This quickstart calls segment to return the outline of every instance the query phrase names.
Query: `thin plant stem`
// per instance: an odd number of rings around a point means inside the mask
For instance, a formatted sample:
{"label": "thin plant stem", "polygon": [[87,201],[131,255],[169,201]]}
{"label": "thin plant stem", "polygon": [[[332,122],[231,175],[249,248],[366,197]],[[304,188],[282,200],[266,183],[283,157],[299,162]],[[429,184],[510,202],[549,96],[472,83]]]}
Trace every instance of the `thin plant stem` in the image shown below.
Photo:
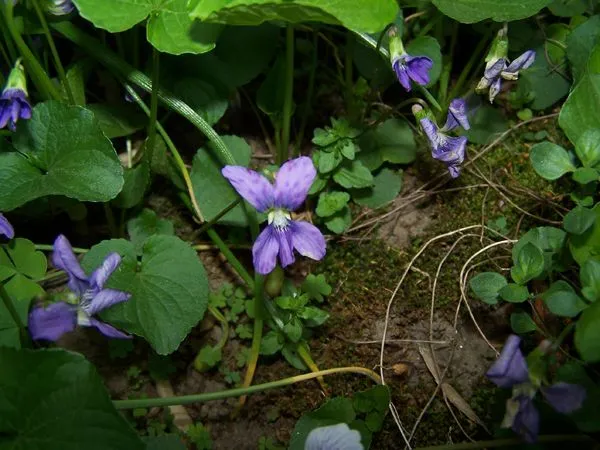
{"label": "thin plant stem", "polygon": [[[41,251],[50,251],[50,252],[54,251],[54,249],[53,245],[47,244],[35,244],[35,249]],[[74,253],[78,253],[81,254],[86,253],[90,250],[89,249],[74,247],[72,249]]]}
{"label": "thin plant stem", "polygon": [[22,347],[29,347],[29,340],[27,332],[26,327],[18,313],[11,298],[5,289],[4,285],[0,284],[0,297],[2,297],[3,304],[9,313],[11,317],[19,329],[19,333]]}
{"label": "thin plant stem", "polygon": [[294,75],[294,30],[293,25],[288,24],[286,30],[286,62],[285,75],[284,96],[283,113],[282,136],[278,153],[278,164],[281,164],[288,159],[288,152],[290,139],[293,99]]}
{"label": "thin plant stem", "polygon": [[282,387],[324,376],[335,374],[348,373],[353,373],[366,376],[378,384],[381,384],[381,379],[376,373],[369,369],[361,367],[339,367],[320,371],[313,373],[304,374],[279,380],[247,387],[243,387],[216,392],[171,397],[142,399],[120,400],[113,401],[114,406],[119,410],[129,409],[159,407],[191,404],[247,395],[268,390]]}
{"label": "thin plant stem", "polygon": [[208,306],[208,310],[215,319],[220,322],[222,330],[222,335],[219,341],[216,345],[217,348],[222,349],[227,342],[229,334],[229,327],[227,319],[222,315],[220,311],[212,306]]}
{"label": "thin plant stem", "polygon": [[[13,64],[13,63],[9,57],[3,44],[0,41],[0,52],[2,55],[8,68],[10,68]],[[4,80],[2,80],[2,84],[4,84]],[[5,36],[5,38],[8,38],[8,36]],[[2,21],[3,20],[0,20],[0,24]],[[9,39],[4,39],[7,40]]]}
{"label": "thin plant stem", "polygon": [[47,23],[45,15],[38,2],[40,0],[31,0],[41,25],[44,34],[47,40],[54,63],[56,69],[59,77],[67,95],[70,104],[75,105],[74,97],[59,55],[53,38]]}
{"label": "thin plant stem", "polygon": [[[160,53],[156,48],[152,47],[152,88],[150,106],[149,127],[148,125],[147,149],[153,151],[156,138],[156,131],[158,107],[158,88],[160,64]],[[198,217],[202,221],[204,221],[201,212]]]}
{"label": "thin plant stem", "polygon": [[[7,28],[5,20],[0,20],[0,31],[4,38],[4,42],[6,42],[8,52],[10,56],[10,59],[8,59],[8,66],[11,67],[14,63],[18,57],[18,54],[12,41],[9,30]],[[5,12],[0,4],[0,11],[2,11],[2,15],[4,19]]]}
{"label": "thin plant stem", "polygon": [[419,84],[415,83],[416,88],[417,88],[425,98],[428,103],[434,108],[440,112],[444,112],[442,108],[438,102],[428,90],[423,86]]}
{"label": "thin plant stem", "polygon": [[475,63],[481,59],[481,54],[487,46],[492,31],[490,29],[485,35],[479,42],[467,63],[464,67],[459,76],[456,82],[450,91],[448,99],[452,99],[459,95],[462,90],[466,80],[472,70]]}
{"label": "thin plant stem", "polygon": [[22,38],[13,17],[13,4],[11,0],[4,3],[4,16],[8,30],[20,53],[23,58],[24,63],[32,80],[44,98],[49,99],[61,100],[61,96],[49,77],[26,44]]}
{"label": "thin plant stem", "polygon": [[351,31],[347,31],[345,52],[344,59],[344,85],[346,101],[346,107],[349,112],[351,117],[354,111],[352,86],[353,88],[353,60],[352,47],[354,43],[353,37]]}
{"label": "thin plant stem", "polygon": [[317,66],[318,64],[318,34],[313,31],[313,52],[311,62],[305,106],[302,113],[301,124],[296,139],[293,156],[296,157],[300,156],[302,143],[307,123],[308,118],[312,105],[312,101],[314,90]]}
{"label": "thin plant stem", "polygon": [[235,271],[239,274],[243,281],[245,282],[249,289],[254,289],[254,280],[238,259],[235,256],[231,251],[225,242],[224,242],[213,228],[209,228],[206,232],[208,236],[213,242],[231,265]]}
{"label": "thin plant stem", "polygon": [[[300,357],[311,371],[315,373],[320,371],[318,367],[314,361],[309,351],[307,346],[304,342],[300,342],[297,347],[297,352]],[[321,387],[326,394],[328,392],[327,385],[326,385],[323,377],[318,377],[317,379]]]}

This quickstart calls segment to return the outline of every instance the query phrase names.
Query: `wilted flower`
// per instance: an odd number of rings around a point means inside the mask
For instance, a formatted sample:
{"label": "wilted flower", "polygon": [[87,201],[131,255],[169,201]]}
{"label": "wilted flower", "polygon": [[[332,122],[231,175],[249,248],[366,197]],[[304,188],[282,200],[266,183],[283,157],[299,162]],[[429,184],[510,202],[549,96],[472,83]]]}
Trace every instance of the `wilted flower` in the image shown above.
{"label": "wilted flower", "polygon": [[0,129],[8,126],[11,131],[16,131],[16,124],[19,119],[31,119],[32,110],[28,100],[28,93],[26,87],[26,79],[24,69],[19,60],[10,73],[5,87],[0,97]]}
{"label": "wilted flower", "polygon": [[130,299],[130,294],[120,291],[103,287],[105,283],[121,262],[121,257],[116,253],[109,254],[100,266],[90,276],[86,276],[75,255],[69,242],[64,235],[59,235],[54,243],[54,252],[52,256],[53,263],[56,268],[64,270],[69,276],[68,286],[74,295],[76,304],[64,302],[56,302],[46,307],[36,306],[30,311],[28,324],[31,335],[34,340],[40,339],[54,341],[65,333],[72,331],[78,326],[95,328],[107,337],[116,338],[129,338],[132,337],[95,318],[94,315],[114,305]]}
{"label": "wilted flower", "polygon": [[455,137],[447,135],[446,133],[460,126],[466,130],[470,128],[469,122],[467,116],[467,111],[466,102],[462,99],[454,99],[450,105],[445,125],[440,129],[433,118],[419,105],[413,105],[412,111],[419,122],[430,143],[432,150],[432,157],[445,163],[451,176],[455,178],[459,176],[461,170],[460,165],[464,161],[467,138],[464,136]]}
{"label": "wilted flower", "polygon": [[12,226],[2,213],[0,213],[0,235],[2,235],[11,240],[14,236],[14,230]]}
{"label": "wilted flower", "polygon": [[316,428],[311,431],[307,438],[304,449],[307,450],[363,450],[364,448],[361,442],[361,437],[359,432],[355,430],[351,430],[344,422],[339,424]]}
{"label": "wilted flower", "polygon": [[539,414],[533,403],[533,399],[539,390],[547,401],[556,411],[567,414],[581,408],[586,396],[585,388],[577,385],[561,382],[556,383],[550,386],[536,386],[531,380],[526,360],[519,347],[521,339],[515,335],[510,335],[498,359],[485,375],[500,388],[513,388],[513,396],[507,401],[505,416],[501,426],[506,428],[510,427],[528,442],[535,442],[539,431]]}
{"label": "wilted flower", "polygon": [[491,49],[486,58],[486,67],[482,78],[476,88],[476,92],[483,93],[489,90],[489,99],[491,104],[500,91],[503,79],[513,81],[518,79],[519,71],[528,68],[534,63],[536,55],[535,51],[529,50],[525,52],[509,64],[507,56],[508,46],[507,30],[504,28],[498,32]]}
{"label": "wilted flower", "polygon": [[291,212],[299,208],[305,200],[316,174],[312,160],[306,156],[286,161],[276,174],[273,185],[264,176],[243,166],[224,166],[222,173],[229,181],[240,195],[260,212],[268,212],[268,226],[260,233],[253,246],[253,262],[258,274],[268,274],[275,268],[278,254],[282,268],[295,262],[294,249],[304,256],[317,260],[323,259],[327,247],[324,237],[317,227],[305,221],[296,221],[291,219]]}
{"label": "wilted flower", "polygon": [[58,16],[70,14],[75,8],[71,0],[48,0],[47,8],[47,12],[52,15]]}
{"label": "wilted flower", "polygon": [[389,46],[391,63],[393,68],[400,83],[407,91],[411,91],[411,80],[420,85],[426,86],[430,81],[429,72],[433,66],[433,61],[428,56],[413,56],[406,53],[402,42],[395,27],[391,27],[389,34],[390,40]]}

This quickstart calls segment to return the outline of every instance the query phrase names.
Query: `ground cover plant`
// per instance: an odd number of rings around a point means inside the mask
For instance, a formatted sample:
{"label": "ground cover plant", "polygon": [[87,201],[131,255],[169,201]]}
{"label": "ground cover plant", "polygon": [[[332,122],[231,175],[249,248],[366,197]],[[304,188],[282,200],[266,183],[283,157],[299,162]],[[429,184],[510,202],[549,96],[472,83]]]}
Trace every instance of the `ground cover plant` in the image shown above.
{"label": "ground cover plant", "polygon": [[287,449],[298,450],[531,447],[598,448],[600,427],[600,108],[600,3],[596,0],[348,0],[1,0],[0,5],[0,237],[0,449]]}

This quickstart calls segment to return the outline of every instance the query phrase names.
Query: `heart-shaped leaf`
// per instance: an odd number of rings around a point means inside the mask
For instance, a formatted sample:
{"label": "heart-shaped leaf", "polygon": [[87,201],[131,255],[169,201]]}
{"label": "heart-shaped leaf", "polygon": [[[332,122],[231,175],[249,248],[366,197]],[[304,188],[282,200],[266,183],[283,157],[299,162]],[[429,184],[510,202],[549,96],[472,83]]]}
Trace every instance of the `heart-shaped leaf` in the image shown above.
{"label": "heart-shaped leaf", "polygon": [[495,21],[501,22],[522,19],[532,16],[553,1],[551,0],[504,0],[500,2],[492,0],[433,0],[434,5],[438,7],[442,13],[462,23],[472,23],[491,18]]}
{"label": "heart-shaped leaf", "polygon": [[568,172],[572,172],[576,169],[569,155],[565,149],[558,145],[548,142],[543,142],[533,146],[530,155],[530,161],[535,171],[542,177],[548,180],[556,180]]}

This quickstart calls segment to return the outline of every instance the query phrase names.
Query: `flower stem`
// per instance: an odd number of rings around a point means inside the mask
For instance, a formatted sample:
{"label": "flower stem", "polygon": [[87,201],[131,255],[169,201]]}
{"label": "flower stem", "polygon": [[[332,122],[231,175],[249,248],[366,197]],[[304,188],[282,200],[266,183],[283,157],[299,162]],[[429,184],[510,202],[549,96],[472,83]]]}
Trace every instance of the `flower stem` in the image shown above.
{"label": "flower stem", "polygon": [[[50,252],[54,251],[54,249],[53,245],[49,244],[35,244],[35,249],[41,251],[50,251]],[[74,253],[86,253],[90,250],[89,249],[73,247],[72,249]]]}
{"label": "flower stem", "polygon": [[225,345],[228,339],[229,333],[229,327],[227,319],[223,316],[219,310],[211,306],[208,306],[208,310],[215,319],[221,323],[222,331],[222,335],[219,341],[216,346],[217,348],[222,349]]}
{"label": "flower stem", "polygon": [[287,378],[275,381],[252,386],[238,388],[217,392],[180,396],[161,398],[122,400],[116,400],[112,402],[117,409],[129,409],[158,407],[176,405],[182,405],[217,400],[251,394],[267,390],[286,386],[300,382],[309,380],[323,376],[342,373],[354,373],[363,375],[368,377],[378,384],[381,384],[381,379],[376,373],[369,369],[361,367],[340,367],[302,375]]}
{"label": "flower stem", "polygon": [[[300,357],[313,373],[319,372],[319,368],[314,361],[307,346],[305,342],[300,342],[297,347],[297,352]],[[318,377],[317,379],[323,390],[326,394],[329,391],[323,377]]]}
{"label": "flower stem", "polygon": [[293,25],[288,24],[286,30],[286,66],[284,92],[283,117],[282,132],[282,136],[278,153],[277,163],[281,164],[288,159],[288,153],[290,136],[293,100],[294,72],[294,30]]}
{"label": "flower stem", "polygon": [[13,17],[13,1],[7,1],[4,5],[4,17],[11,36],[22,56],[27,69],[33,81],[43,97],[50,99],[61,100],[61,96],[49,77],[37,60],[35,56],[28,47],[22,38]]}
{"label": "flower stem", "polygon": [[[423,447],[415,447],[414,450],[474,450],[486,448],[492,448],[512,446],[523,445],[523,439],[518,437],[516,438],[512,438],[462,443]],[[536,443],[553,442],[595,442],[594,439],[586,435],[543,435],[538,437]]]}
{"label": "flower stem", "polygon": [[[152,47],[152,85],[150,107],[148,134],[146,145],[147,143],[146,149],[154,150],[154,145],[156,138],[157,115],[158,111],[158,99],[157,95],[158,91],[158,86],[160,62],[160,52],[154,47]],[[180,170],[187,173],[187,169],[183,165],[183,170],[180,166]],[[190,191],[190,197],[194,199],[193,193]],[[199,213],[199,219],[203,221],[202,215]]]}
{"label": "flower stem", "polygon": [[447,98],[452,99],[459,95],[463,88],[463,86],[475,63],[481,59],[481,53],[487,48],[492,31],[493,30],[489,30],[482,39],[480,39],[479,43],[461,72],[456,82],[450,91],[450,93]]}
{"label": "flower stem", "polygon": [[296,139],[293,156],[298,157],[301,151],[302,142],[308,118],[310,112],[314,89],[315,84],[316,72],[318,61],[318,37],[317,33],[313,31],[313,51],[309,75],[308,86],[306,95],[305,106],[302,113],[301,124]]}
{"label": "flower stem", "polygon": [[32,0],[33,5],[49,45],[51,54],[53,58],[56,70],[67,95],[69,101],[73,106],[76,103],[63,66],[54,41],[48,26],[45,15],[40,6],[37,0]]}
{"label": "flower stem", "polygon": [[239,274],[243,281],[245,282],[249,289],[254,289],[254,281],[251,276],[239,260],[231,251],[224,241],[220,237],[214,229],[210,228],[206,230],[208,236],[213,242],[231,265],[235,271]]}
{"label": "flower stem", "polygon": [[26,327],[18,313],[11,298],[8,294],[4,286],[5,285],[0,284],[0,297],[2,297],[3,304],[9,313],[11,317],[19,329],[19,333],[20,337],[21,347],[30,347],[30,340],[27,332]]}

